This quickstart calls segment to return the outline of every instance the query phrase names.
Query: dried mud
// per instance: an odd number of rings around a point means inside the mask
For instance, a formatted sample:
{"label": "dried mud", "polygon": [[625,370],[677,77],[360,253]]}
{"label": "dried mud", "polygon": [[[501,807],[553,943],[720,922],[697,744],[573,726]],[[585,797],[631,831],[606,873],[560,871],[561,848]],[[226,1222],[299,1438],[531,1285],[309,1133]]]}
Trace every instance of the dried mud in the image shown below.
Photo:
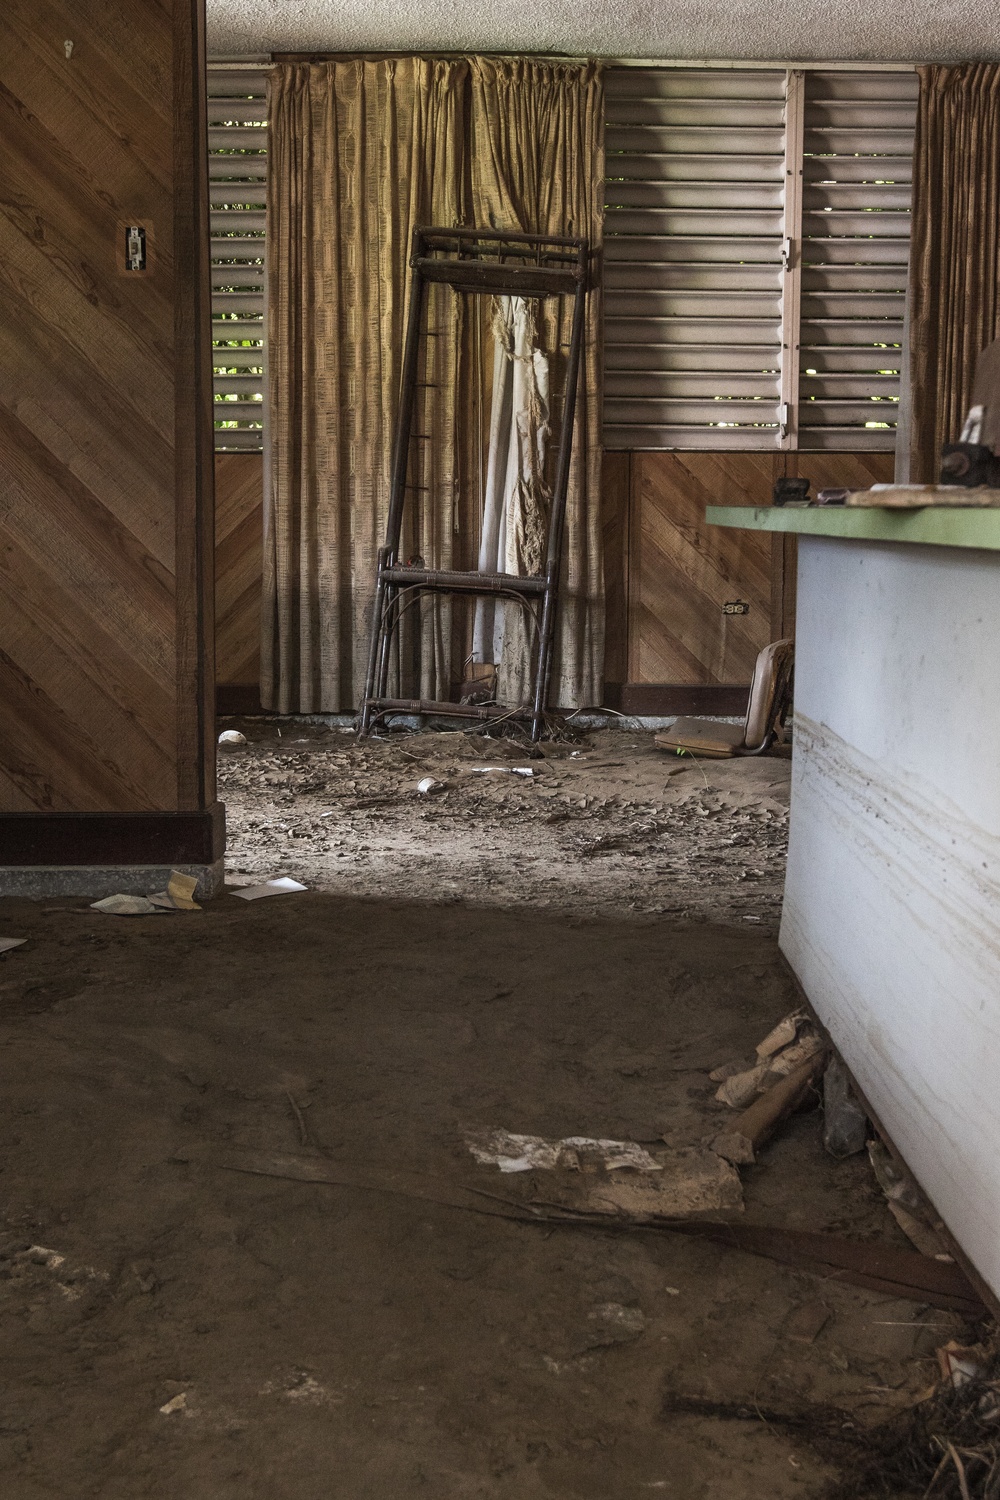
{"label": "dried mud", "polygon": [[[903,1409],[933,1376],[935,1344],[971,1335],[958,1318],[680,1236],[521,1224],[386,1192],[226,1171],[227,1152],[306,1153],[375,1178],[390,1168],[496,1188],[498,1173],[471,1161],[464,1135],[498,1127],[557,1139],[580,1134],[691,1146],[730,1119],[707,1075],[716,1064],[745,1055],[797,998],[773,940],[787,766],[767,760],[670,776],[637,736],[591,738],[584,763],[547,753],[537,787],[469,777],[483,747],[440,738],[377,746],[288,725],[257,725],[258,743],[224,762],[235,862],[242,877],[289,872],[323,888],[247,904],[224,893],[196,913],[114,919],[75,901],[0,901],[0,931],[29,941],[0,959],[0,1330],[7,1373],[0,1405],[0,1492],[16,1500],[620,1500],[650,1494],[681,1500],[817,1500],[848,1472],[808,1438],[837,1418],[868,1427]],[[816,1109],[797,1115],[744,1177],[747,1219],[905,1244],[863,1157],[837,1163],[823,1153]],[[822,1301],[831,1315],[810,1345],[794,1340],[803,1306]],[[420,774],[438,774],[450,789],[427,804],[413,791]],[[727,1420],[732,1405],[761,1419]]]}

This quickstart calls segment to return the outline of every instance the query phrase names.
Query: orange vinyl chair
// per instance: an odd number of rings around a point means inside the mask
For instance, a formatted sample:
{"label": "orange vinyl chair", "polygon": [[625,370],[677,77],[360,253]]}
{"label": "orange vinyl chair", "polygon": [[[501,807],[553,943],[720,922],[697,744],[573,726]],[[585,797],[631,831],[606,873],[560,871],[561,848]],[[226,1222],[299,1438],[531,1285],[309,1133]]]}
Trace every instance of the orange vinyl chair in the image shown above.
{"label": "orange vinyl chair", "polygon": [[663,749],[711,758],[724,758],[762,754],[772,746],[784,721],[790,704],[795,644],[788,638],[767,645],[759,654],[754,669],[745,721],[741,726],[691,718],[680,718],[667,730],[654,736],[654,743]]}

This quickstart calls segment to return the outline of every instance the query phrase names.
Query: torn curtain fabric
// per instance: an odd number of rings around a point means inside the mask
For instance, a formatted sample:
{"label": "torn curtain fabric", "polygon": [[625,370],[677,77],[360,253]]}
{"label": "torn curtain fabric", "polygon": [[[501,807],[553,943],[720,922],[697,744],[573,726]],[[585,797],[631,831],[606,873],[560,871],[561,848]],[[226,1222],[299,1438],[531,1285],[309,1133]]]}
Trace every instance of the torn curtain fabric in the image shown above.
{"label": "torn curtain fabric", "polygon": [[[504,295],[494,300],[491,327],[494,349],[489,450],[487,460],[479,570],[526,576],[542,574],[545,567],[551,494],[545,473],[549,441],[549,358],[538,345],[534,300]],[[476,663],[497,663],[499,701],[522,704],[529,699],[532,632],[523,628],[522,606],[510,601],[501,604],[491,595],[476,602],[472,656]]]}
{"label": "torn curtain fabric", "polygon": [[[593,266],[599,266],[603,219],[604,146],[603,133],[603,73],[599,64],[555,64],[524,59],[503,60],[471,58],[472,212],[477,225],[532,233],[581,236],[591,241]],[[573,708],[602,702],[604,646],[603,573],[600,521],[601,433],[600,347],[601,299],[599,276],[594,276],[587,302],[587,317],[570,472],[550,704]],[[539,344],[549,355],[552,393],[563,391],[572,312],[567,299],[558,302],[540,301]],[[501,696],[512,702],[516,688],[501,672]]]}
{"label": "torn curtain fabric", "polygon": [[[363,693],[377,552],[384,539],[394,421],[399,388],[412,228],[419,224],[491,227],[588,236],[599,254],[603,189],[603,97],[600,67],[486,60],[360,59],[279,65],[271,75],[268,222],[269,455],[266,479],[262,702],[280,712],[335,711],[356,707]],[[485,521],[482,322],[441,286],[428,288],[425,350],[416,412],[403,552],[435,568],[477,567]],[[578,707],[600,701],[603,670],[603,587],[600,544],[599,290],[591,293],[570,482],[551,703]],[[473,645],[473,616],[445,597],[409,609],[393,660],[390,693],[445,699]],[[560,391],[569,336],[569,316],[545,301],[536,339]],[[512,539],[519,572],[531,566],[536,529],[526,509]],[[510,689],[523,690],[523,650]]]}
{"label": "torn curtain fabric", "polygon": [[911,397],[910,480],[933,483],[938,476],[942,444],[958,440],[971,400],[976,361],[982,349],[1000,335],[1000,64],[996,63],[920,66],[920,89],[914,151],[909,300],[909,368]]}

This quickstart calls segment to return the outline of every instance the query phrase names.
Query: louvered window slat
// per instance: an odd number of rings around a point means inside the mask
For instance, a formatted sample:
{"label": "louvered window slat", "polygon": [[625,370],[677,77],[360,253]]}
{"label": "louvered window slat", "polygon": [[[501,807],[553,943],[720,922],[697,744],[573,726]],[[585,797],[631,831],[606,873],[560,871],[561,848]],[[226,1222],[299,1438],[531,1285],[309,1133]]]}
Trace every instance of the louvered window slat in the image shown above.
{"label": "louvered window slat", "polygon": [[798,442],[801,449],[862,448],[892,449],[895,443],[908,263],[912,149],[918,86],[915,73],[816,72],[806,77],[804,152],[805,182],[802,239],[803,288],[800,348]]}
{"label": "louvered window slat", "polygon": [[[894,445],[908,253],[912,146],[917,83],[913,72],[807,71],[800,116],[802,196],[799,292],[784,301],[786,217],[786,90],[793,75],[776,69],[611,68],[606,72],[605,305],[605,445],[610,448],[890,448]],[[783,344],[798,384],[782,373]]]}
{"label": "louvered window slat", "polygon": [[264,302],[267,162],[266,69],[237,70],[208,65],[208,122],[215,443],[216,451],[259,451],[263,443],[265,339]]}
{"label": "louvered window slat", "polygon": [[784,146],[784,72],[776,70],[610,69],[606,72],[605,353],[604,442],[610,448],[773,446],[778,429]]}

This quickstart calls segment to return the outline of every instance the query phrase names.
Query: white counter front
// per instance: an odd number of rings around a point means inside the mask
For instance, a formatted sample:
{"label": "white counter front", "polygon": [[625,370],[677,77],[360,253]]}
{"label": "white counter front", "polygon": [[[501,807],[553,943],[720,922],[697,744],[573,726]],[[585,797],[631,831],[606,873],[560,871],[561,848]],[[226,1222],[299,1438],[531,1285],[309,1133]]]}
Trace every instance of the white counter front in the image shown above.
{"label": "white counter front", "polygon": [[793,776],[789,857],[780,944],[811,1001],[890,1137],[984,1280],[1000,1296],[1000,602],[1000,552],[963,546],[914,544],[802,534],[799,541]]}

